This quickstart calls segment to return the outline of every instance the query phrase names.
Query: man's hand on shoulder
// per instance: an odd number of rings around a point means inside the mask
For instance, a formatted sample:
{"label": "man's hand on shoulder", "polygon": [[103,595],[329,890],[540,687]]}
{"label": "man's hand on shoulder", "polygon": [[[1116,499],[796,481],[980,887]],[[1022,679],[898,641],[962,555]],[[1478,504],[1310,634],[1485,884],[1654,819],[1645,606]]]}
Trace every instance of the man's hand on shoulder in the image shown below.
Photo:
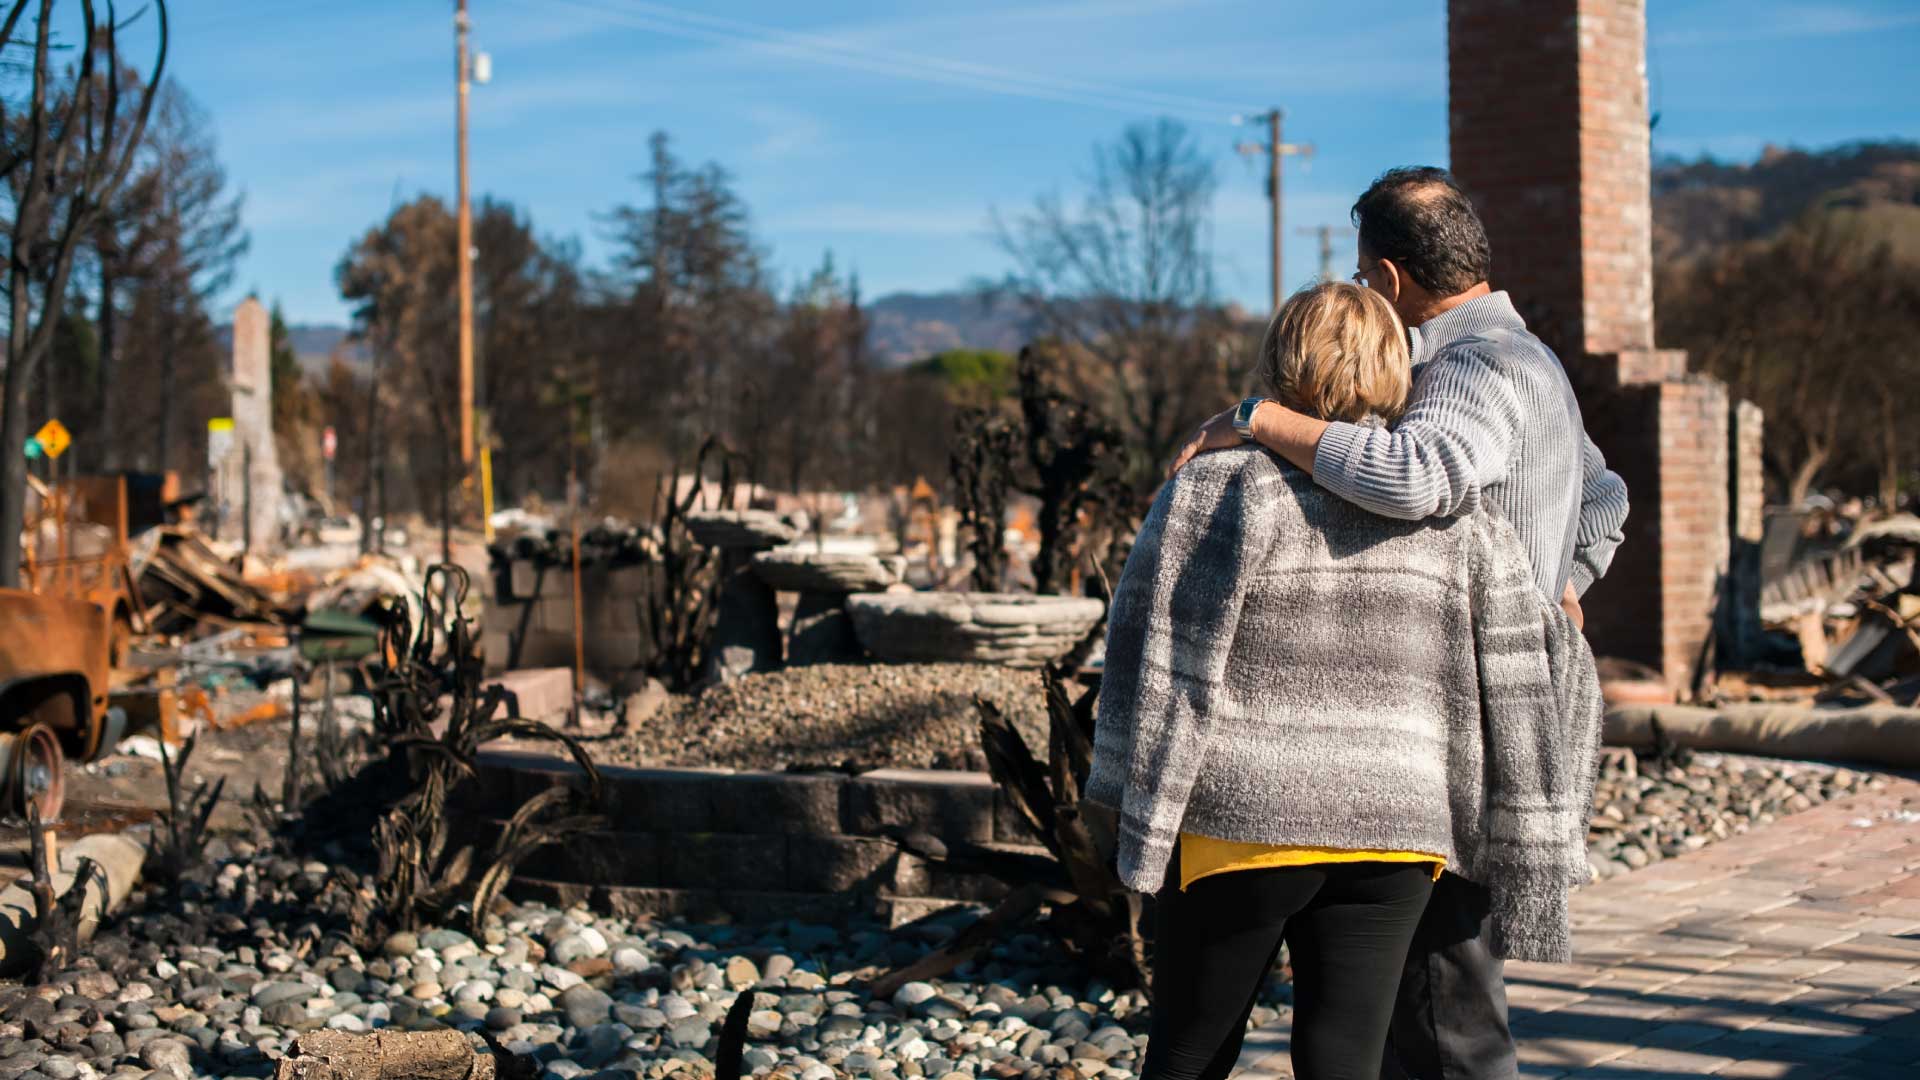
{"label": "man's hand on shoulder", "polygon": [[1196,429],[1183,445],[1166,471],[1166,479],[1172,479],[1175,474],[1197,455],[1207,451],[1228,448],[1239,445],[1243,440],[1232,424],[1234,409],[1230,408],[1210,418]]}
{"label": "man's hand on shoulder", "polygon": [[[1326,422],[1294,411],[1274,400],[1266,399],[1254,411],[1251,418],[1251,439],[1310,473],[1314,471],[1316,453],[1320,440],[1329,426]],[[1230,408],[1206,421],[1188,439],[1167,470],[1168,480],[1200,453],[1241,445],[1244,441],[1233,425],[1234,409]]]}

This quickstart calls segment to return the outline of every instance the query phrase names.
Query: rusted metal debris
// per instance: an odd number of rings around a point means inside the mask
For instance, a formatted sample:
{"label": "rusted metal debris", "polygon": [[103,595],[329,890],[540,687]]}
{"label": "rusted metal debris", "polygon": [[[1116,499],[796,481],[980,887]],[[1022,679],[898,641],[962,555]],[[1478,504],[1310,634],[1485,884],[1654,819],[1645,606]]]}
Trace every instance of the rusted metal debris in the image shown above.
{"label": "rusted metal debris", "polygon": [[168,635],[186,634],[201,629],[226,628],[244,624],[285,625],[291,620],[270,592],[247,580],[196,531],[186,527],[164,526],[143,534],[133,556],[134,578],[147,623],[157,633]]}

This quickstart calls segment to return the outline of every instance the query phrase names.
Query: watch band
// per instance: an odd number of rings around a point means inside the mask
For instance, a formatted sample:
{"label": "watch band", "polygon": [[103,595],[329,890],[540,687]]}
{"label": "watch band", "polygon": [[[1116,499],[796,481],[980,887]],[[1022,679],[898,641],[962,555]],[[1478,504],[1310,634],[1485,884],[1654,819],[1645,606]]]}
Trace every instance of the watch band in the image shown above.
{"label": "watch band", "polygon": [[1255,411],[1266,399],[1258,397],[1248,397],[1240,402],[1233,414],[1232,424],[1243,440],[1251,441],[1254,437],[1251,426]]}

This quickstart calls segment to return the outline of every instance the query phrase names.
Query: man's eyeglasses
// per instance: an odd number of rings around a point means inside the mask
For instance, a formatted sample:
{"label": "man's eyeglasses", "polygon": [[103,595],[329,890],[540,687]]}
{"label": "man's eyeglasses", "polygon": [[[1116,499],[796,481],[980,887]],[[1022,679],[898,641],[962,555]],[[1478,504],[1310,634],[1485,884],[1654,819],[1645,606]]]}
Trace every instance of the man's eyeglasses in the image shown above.
{"label": "man's eyeglasses", "polygon": [[1373,264],[1355,271],[1351,276],[1351,281],[1357,285],[1364,287],[1368,286],[1367,276],[1370,272],[1379,268],[1380,264],[1378,261]]}

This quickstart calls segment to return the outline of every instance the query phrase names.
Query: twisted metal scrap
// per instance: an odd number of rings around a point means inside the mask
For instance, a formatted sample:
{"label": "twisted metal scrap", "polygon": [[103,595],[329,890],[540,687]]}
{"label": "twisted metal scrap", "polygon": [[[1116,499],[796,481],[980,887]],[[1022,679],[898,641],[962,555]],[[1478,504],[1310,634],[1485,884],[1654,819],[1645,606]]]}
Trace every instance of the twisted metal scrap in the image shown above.
{"label": "twisted metal scrap", "polygon": [[[482,745],[506,736],[559,742],[585,773],[586,791],[555,787],[523,803],[494,844],[471,897],[469,918],[476,934],[492,900],[503,890],[519,862],[535,850],[580,832],[605,828],[605,819],[587,812],[548,818],[562,809],[597,807],[601,802],[601,778],[590,756],[575,739],[550,725],[520,717],[499,715],[508,693],[496,683],[482,691],[483,665],[469,622],[461,613],[471,580],[461,567],[444,563],[427,571],[420,627],[412,627],[403,607],[393,611],[382,642],[391,662],[375,693],[375,729],[393,755],[402,756],[409,789],[375,825],[375,846],[378,854],[377,895],[389,916],[408,929],[457,905],[474,875],[476,855],[471,844],[447,854],[453,832],[448,807],[452,791],[475,775],[475,756]],[[436,655],[437,595],[446,609],[445,649]],[[444,698],[447,703],[444,729],[437,734]]]}

